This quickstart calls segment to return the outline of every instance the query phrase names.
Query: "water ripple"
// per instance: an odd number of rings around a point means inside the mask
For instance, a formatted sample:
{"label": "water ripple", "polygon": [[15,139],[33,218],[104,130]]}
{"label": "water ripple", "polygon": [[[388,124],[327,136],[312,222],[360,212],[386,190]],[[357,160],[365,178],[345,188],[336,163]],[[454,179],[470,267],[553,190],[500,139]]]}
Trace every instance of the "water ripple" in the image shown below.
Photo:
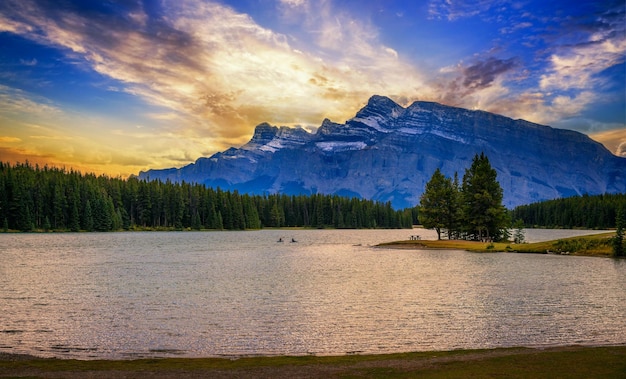
{"label": "water ripple", "polygon": [[[377,231],[273,230],[256,232],[67,234],[0,235],[0,242],[4,247],[0,268],[0,350],[46,356],[88,359],[169,356],[332,355],[519,346],[545,346],[571,344],[626,344],[626,262],[608,259],[519,254],[477,254],[458,251],[405,251],[374,249],[369,246],[380,242],[407,238],[416,231]],[[297,239],[298,244],[276,244],[278,237]]]}

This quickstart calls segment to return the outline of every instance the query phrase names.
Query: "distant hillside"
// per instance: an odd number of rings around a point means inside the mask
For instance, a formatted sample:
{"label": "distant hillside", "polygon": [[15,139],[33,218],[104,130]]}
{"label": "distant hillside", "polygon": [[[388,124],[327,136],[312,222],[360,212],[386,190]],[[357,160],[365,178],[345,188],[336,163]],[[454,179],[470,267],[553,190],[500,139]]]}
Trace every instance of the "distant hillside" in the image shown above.
{"label": "distant hillside", "polygon": [[615,228],[617,211],[620,206],[626,208],[626,193],[620,194],[607,194],[591,196],[587,195],[545,201],[516,207],[511,214],[514,220],[522,219],[526,226],[548,227],[602,229]]}
{"label": "distant hillside", "polygon": [[225,189],[236,189],[247,193],[334,194],[391,202],[396,209],[417,205],[425,185],[437,167],[444,175],[452,177],[456,171],[461,177],[474,155],[484,152],[497,172],[499,181],[504,191],[504,205],[510,208],[538,201],[577,195],[626,192],[626,159],[615,156],[602,145],[575,131],[557,129],[481,111],[474,111],[428,102],[416,102],[405,109],[387,97],[373,96],[365,107],[343,125],[326,119],[314,135],[298,128],[276,127],[265,123],[258,125],[251,140],[240,148],[232,148],[178,169],[152,170],[140,173],[140,178],[195,182]]}

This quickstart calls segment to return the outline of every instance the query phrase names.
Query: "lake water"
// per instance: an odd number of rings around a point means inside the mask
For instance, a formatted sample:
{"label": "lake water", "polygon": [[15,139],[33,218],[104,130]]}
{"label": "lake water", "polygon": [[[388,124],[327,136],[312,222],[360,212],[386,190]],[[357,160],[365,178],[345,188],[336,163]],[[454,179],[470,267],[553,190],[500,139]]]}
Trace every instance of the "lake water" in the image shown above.
{"label": "lake water", "polygon": [[[581,257],[503,253],[483,254],[449,250],[390,250],[370,247],[381,242],[405,239],[414,234],[433,239],[434,232],[425,230],[267,230],[243,232],[163,232],[48,234],[0,234],[0,352],[26,353],[47,357],[91,359],[182,356],[189,357],[264,355],[329,355],[526,346],[626,344],[626,260]],[[528,230],[525,237],[531,241],[589,233],[585,231],[562,231]]]}

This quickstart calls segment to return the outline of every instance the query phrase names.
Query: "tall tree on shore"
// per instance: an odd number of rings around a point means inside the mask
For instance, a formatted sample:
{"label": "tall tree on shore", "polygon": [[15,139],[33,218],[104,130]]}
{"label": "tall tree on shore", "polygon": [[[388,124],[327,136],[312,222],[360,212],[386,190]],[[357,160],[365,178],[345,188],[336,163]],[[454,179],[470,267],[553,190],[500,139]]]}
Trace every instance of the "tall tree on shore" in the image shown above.
{"label": "tall tree on shore", "polygon": [[462,189],[463,217],[463,224],[468,237],[479,240],[492,239],[497,240],[503,238],[507,232],[506,227],[509,223],[507,209],[502,205],[503,191],[497,180],[497,172],[492,167],[487,157],[483,152],[479,155],[475,155],[471,167],[467,169],[463,178]]}
{"label": "tall tree on shore", "polygon": [[613,252],[614,256],[619,257],[626,255],[626,252],[624,246],[624,229],[626,226],[626,216],[624,212],[624,207],[620,206],[617,210],[616,221],[616,234],[613,240]]}
{"label": "tall tree on shore", "polygon": [[420,199],[419,220],[425,228],[431,228],[435,229],[439,240],[441,239],[441,233],[442,229],[448,230],[448,238],[451,238],[458,219],[458,189],[454,184],[451,179],[444,176],[437,168],[432,177],[426,185],[425,190]]}
{"label": "tall tree on shore", "polygon": [[524,243],[525,239],[524,230],[523,232],[524,224],[522,219],[518,219],[513,223],[512,227],[514,230],[513,239],[514,243],[519,244]]}

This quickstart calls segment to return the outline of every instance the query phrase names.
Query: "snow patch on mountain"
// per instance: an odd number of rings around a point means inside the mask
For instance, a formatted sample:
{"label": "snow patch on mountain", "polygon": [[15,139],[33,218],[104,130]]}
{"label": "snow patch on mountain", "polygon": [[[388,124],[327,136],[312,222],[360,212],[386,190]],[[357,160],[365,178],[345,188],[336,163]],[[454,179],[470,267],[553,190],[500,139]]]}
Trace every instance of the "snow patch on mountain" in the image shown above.
{"label": "snow patch on mountain", "polygon": [[358,122],[359,122],[370,127],[371,128],[376,130],[379,132],[384,133],[388,133],[392,130],[382,127],[376,119],[371,117],[365,118],[356,117],[349,121]]}
{"label": "snow patch on mountain", "polygon": [[333,152],[355,150],[359,150],[363,149],[368,146],[365,142],[359,141],[353,142],[335,141],[327,141],[323,142],[317,142],[316,146],[323,151],[328,152]]}
{"label": "snow patch on mountain", "polygon": [[423,134],[424,132],[424,130],[413,127],[402,127],[397,130],[399,134],[400,133],[410,135],[414,135]]}
{"label": "snow patch on mountain", "polygon": [[278,139],[274,139],[264,145],[259,147],[258,149],[264,151],[268,152],[273,153],[285,147],[286,146],[282,143],[283,141]]}
{"label": "snow patch on mountain", "polygon": [[439,137],[450,140],[459,142],[464,144],[468,144],[467,140],[457,135],[456,135],[439,130],[431,130],[430,133]]}

